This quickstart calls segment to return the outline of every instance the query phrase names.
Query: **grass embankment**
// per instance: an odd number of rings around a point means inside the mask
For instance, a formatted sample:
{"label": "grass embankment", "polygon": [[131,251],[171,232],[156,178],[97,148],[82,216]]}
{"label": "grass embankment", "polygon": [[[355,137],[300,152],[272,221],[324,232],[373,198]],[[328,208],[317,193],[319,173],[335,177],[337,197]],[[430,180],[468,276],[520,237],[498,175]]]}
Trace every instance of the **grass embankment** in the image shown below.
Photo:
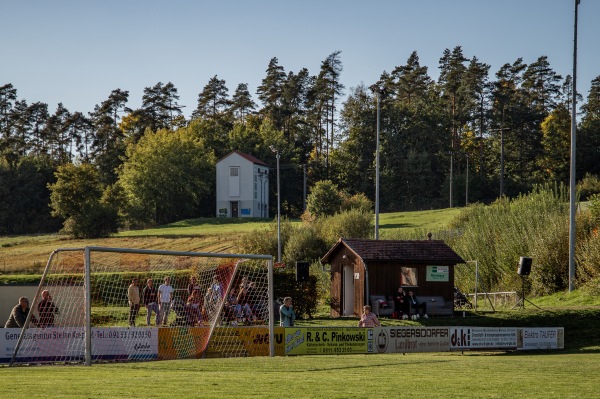
{"label": "grass embankment", "polygon": [[[203,218],[197,219],[185,220],[151,229],[125,231],[104,239],[76,240],[57,234],[0,237],[0,273],[40,273],[45,265],[51,252],[58,248],[75,248],[87,246],[98,246],[204,252],[235,252],[237,243],[242,235],[257,230],[261,230],[276,222],[271,220],[240,218],[236,219],[226,218]],[[453,217],[459,213],[459,208],[452,209],[381,214],[380,219],[381,238],[393,238],[413,236],[418,232],[434,231],[446,226]],[[419,234],[424,237],[425,233]]]}

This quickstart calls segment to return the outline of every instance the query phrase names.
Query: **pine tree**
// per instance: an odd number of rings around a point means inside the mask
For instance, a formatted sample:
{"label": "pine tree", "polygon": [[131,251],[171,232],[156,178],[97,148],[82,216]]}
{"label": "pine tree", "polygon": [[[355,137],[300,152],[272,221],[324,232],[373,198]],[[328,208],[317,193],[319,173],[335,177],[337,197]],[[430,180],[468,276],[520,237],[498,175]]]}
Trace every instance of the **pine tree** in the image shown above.
{"label": "pine tree", "polygon": [[281,107],[283,99],[283,88],[286,78],[286,74],[283,67],[278,65],[278,59],[275,57],[270,60],[266,73],[266,77],[262,81],[261,85],[257,89],[258,96],[264,106],[261,112],[262,114],[270,119],[276,129],[282,129]]}
{"label": "pine tree", "polygon": [[230,110],[236,120],[240,121],[244,123],[247,115],[251,113],[256,109],[256,105],[252,99],[248,87],[248,83],[240,83],[237,88],[232,98]]}
{"label": "pine tree", "polygon": [[215,76],[211,78],[198,97],[198,105],[196,110],[192,116],[196,118],[203,118],[208,119],[214,122],[225,119],[226,112],[227,112],[231,103],[228,97],[228,89],[225,80],[219,80],[216,74]]}

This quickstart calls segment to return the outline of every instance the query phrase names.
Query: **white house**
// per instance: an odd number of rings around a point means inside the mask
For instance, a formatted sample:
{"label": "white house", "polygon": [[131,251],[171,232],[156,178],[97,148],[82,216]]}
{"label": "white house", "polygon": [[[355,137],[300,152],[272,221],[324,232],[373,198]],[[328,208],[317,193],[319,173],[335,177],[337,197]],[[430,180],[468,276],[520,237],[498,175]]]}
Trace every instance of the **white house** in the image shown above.
{"label": "white house", "polygon": [[253,217],[268,218],[269,200],[269,168],[264,162],[251,155],[233,151],[217,162],[216,167],[216,216],[231,217]]}

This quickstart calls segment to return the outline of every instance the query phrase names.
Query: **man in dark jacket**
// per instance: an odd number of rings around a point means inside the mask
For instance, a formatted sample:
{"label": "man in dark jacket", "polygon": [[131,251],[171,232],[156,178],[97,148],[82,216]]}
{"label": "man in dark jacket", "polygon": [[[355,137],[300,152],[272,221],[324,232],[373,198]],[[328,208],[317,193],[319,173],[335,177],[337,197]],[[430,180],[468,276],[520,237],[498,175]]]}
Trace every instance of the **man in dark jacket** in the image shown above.
{"label": "man in dark jacket", "polygon": [[[15,306],[12,310],[9,318],[5,325],[5,328],[22,328],[24,325],[28,314],[30,310],[29,305],[29,301],[27,297],[20,297],[19,300],[19,304]],[[37,324],[37,319],[32,315],[31,321],[34,325]]]}
{"label": "man in dark jacket", "polygon": [[408,301],[406,297],[406,293],[402,287],[398,287],[397,291],[391,295],[394,301],[394,309],[397,313],[399,318],[405,315],[409,315],[409,305]]}
{"label": "man in dark jacket", "polygon": [[52,298],[48,290],[44,290],[42,293],[42,299],[38,305],[38,312],[40,319],[38,326],[42,328],[46,327],[50,327],[54,326],[54,315],[58,313],[58,309],[52,301]]}

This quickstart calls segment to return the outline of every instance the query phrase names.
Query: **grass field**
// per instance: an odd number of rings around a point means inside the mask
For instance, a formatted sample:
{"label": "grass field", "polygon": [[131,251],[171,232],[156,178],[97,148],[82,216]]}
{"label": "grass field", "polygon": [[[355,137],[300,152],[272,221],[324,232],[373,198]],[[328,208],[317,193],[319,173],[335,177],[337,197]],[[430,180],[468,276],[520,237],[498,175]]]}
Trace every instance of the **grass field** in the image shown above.
{"label": "grass field", "polygon": [[[455,352],[418,354],[352,355],[240,358],[96,364],[91,367],[77,366],[40,366],[0,367],[0,398],[172,398],[221,398],[244,397],[267,398],[393,398],[406,396],[419,398],[598,398],[600,351],[600,306],[573,307],[580,299],[578,295],[558,294],[545,300],[541,310],[533,307],[519,310],[505,310],[493,313],[468,311],[465,317],[422,319],[418,322],[383,319],[382,325],[473,326],[552,326],[565,328],[565,350],[556,351],[476,352]],[[357,318],[330,319],[326,315],[326,309],[322,308],[315,319],[297,321],[299,326],[356,326]]]}
{"label": "grass field", "polygon": [[238,358],[199,360],[186,360],[140,363],[95,365],[89,368],[81,366],[34,367],[0,368],[0,397],[16,399],[21,398],[222,398],[243,397],[266,398],[399,398],[597,398],[600,378],[597,372],[600,361],[600,351],[579,353],[544,352],[540,353],[496,353],[464,352],[421,354],[310,356],[263,358]]}

